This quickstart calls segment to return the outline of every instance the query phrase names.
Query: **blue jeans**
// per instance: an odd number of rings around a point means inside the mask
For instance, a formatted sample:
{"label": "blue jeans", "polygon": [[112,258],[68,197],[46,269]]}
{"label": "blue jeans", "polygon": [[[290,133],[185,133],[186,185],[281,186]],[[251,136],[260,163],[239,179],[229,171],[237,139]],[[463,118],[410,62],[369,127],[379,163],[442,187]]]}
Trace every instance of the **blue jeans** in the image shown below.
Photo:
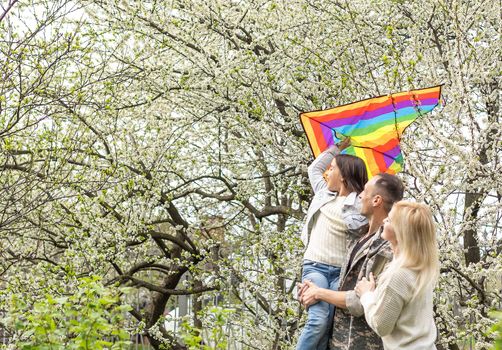
{"label": "blue jeans", "polygon": [[[312,305],[308,309],[308,318],[297,345],[297,350],[327,350],[329,339],[331,335],[334,315],[334,305],[322,301]],[[302,282],[306,280],[310,280],[319,287],[332,290],[337,290],[340,272],[340,267],[305,260],[303,266]]]}

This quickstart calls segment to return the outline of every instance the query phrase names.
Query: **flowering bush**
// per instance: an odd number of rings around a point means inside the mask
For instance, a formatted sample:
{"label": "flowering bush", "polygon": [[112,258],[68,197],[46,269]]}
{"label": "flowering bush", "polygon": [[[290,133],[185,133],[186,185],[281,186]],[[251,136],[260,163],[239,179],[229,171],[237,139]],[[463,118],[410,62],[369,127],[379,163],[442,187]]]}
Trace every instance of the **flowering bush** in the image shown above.
{"label": "flowering bush", "polygon": [[76,288],[67,295],[52,296],[47,294],[41,299],[31,302],[26,302],[17,295],[13,295],[8,302],[7,316],[2,319],[2,324],[12,337],[7,348],[28,350],[59,349],[91,350],[112,349],[130,349],[129,334],[126,330],[126,312],[130,310],[129,306],[120,304],[120,298],[117,290],[104,287],[101,283],[99,278],[84,278],[79,280]]}

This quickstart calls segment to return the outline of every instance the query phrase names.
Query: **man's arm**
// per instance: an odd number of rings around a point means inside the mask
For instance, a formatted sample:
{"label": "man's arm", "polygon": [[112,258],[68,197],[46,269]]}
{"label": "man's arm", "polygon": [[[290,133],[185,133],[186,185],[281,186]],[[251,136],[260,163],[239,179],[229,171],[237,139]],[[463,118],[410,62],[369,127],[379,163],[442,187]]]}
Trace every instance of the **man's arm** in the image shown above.
{"label": "man's arm", "polygon": [[[356,317],[361,317],[364,313],[364,309],[359,297],[354,290],[344,291],[333,291],[328,289],[320,288],[310,281],[305,281],[299,289],[299,299],[306,307],[321,301],[325,301],[338,307],[347,309],[350,314]],[[372,258],[372,267],[370,272],[374,275],[378,276],[385,267],[392,260],[392,253],[388,244],[381,247],[379,253]]]}
{"label": "man's arm", "polygon": [[358,317],[364,315],[364,309],[359,299],[354,290],[346,291],[335,291],[318,287],[310,281],[305,281],[299,292],[299,301],[306,307],[315,304],[320,301],[324,301],[330,304],[332,304],[339,308],[347,309],[351,315]]}
{"label": "man's arm", "polygon": [[324,301],[337,307],[346,308],[345,296],[347,292],[343,291],[335,291],[323,288],[320,288],[312,282],[308,281],[308,280],[301,284],[298,293],[300,302],[306,307],[315,304],[320,301]]}
{"label": "man's arm", "polygon": [[322,288],[318,288],[319,290],[317,295],[318,301],[324,301],[334,305],[337,307],[346,309],[346,302],[345,294],[348,292],[342,291],[334,291]]}
{"label": "man's arm", "polygon": [[358,317],[363,315],[364,313],[364,309],[361,303],[359,298],[354,290],[352,290],[345,293],[345,303],[346,307],[351,315]]}

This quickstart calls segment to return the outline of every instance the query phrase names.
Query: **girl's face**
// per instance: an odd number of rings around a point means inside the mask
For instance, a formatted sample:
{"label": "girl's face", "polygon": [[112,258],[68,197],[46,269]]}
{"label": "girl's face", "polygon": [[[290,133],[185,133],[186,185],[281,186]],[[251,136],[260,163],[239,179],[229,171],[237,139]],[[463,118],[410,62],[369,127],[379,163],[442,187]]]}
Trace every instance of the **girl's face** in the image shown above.
{"label": "girl's face", "polygon": [[394,210],[392,209],[389,213],[387,218],[383,220],[384,226],[383,231],[381,237],[389,242],[394,245],[397,246],[397,241],[396,237],[395,232],[392,225],[392,220],[394,216]]}
{"label": "girl's face", "polygon": [[341,192],[340,191],[343,179],[342,178],[340,171],[336,162],[336,159],[332,159],[331,165],[329,169],[328,168],[327,181],[328,189],[331,191]]}

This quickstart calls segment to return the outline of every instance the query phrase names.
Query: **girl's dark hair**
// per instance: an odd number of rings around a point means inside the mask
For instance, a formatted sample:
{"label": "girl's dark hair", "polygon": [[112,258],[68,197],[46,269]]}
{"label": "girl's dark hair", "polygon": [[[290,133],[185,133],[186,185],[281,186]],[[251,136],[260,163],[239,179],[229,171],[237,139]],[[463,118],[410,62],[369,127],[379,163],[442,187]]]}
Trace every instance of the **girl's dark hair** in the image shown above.
{"label": "girl's dark hair", "polygon": [[344,184],[349,192],[355,192],[358,194],[362,192],[364,188],[364,186],[368,180],[367,172],[365,163],[361,158],[351,155],[343,154],[339,154],[335,156],[336,163],[340,171],[341,175],[344,180]]}

